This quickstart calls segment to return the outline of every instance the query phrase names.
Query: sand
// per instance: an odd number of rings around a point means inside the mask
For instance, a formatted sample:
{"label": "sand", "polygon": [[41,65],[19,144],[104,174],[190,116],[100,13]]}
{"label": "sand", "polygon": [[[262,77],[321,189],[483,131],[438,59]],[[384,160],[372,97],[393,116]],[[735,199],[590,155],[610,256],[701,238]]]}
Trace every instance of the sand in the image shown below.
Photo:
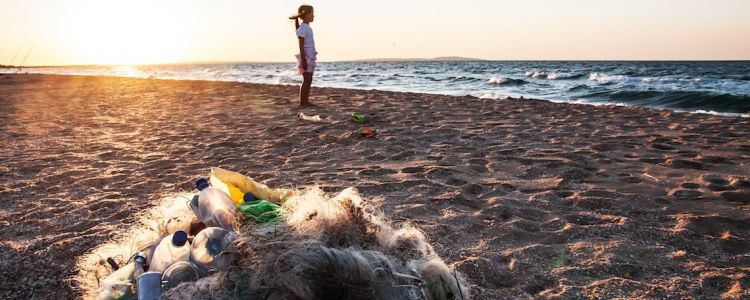
{"label": "sand", "polygon": [[[485,100],[477,98],[313,87],[312,102],[321,106],[303,109],[296,107],[297,87],[234,83],[40,75],[0,75],[0,148],[0,298],[74,298],[82,296],[73,280],[75,259],[131,226],[136,213],[150,207],[164,194],[192,190],[194,180],[216,166],[243,173],[271,186],[302,187],[316,184],[329,193],[353,186],[395,221],[410,220],[427,233],[440,256],[467,276],[476,300],[528,297],[572,299],[589,298],[750,298],[750,119],[627,107],[562,104],[533,100]],[[344,137],[349,131],[376,128],[379,133],[375,138]],[[353,123],[348,114],[357,111],[370,117],[367,124]],[[322,116],[320,123],[298,119],[298,113]]]}

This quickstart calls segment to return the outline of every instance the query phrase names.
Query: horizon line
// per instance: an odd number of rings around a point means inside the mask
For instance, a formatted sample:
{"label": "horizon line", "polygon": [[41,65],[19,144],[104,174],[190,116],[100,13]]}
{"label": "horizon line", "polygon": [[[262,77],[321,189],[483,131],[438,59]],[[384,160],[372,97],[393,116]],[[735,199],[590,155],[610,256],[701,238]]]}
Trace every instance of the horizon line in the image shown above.
{"label": "horizon line", "polygon": [[[487,59],[452,56],[445,57],[425,58],[376,58],[333,60],[328,61],[322,60],[319,62],[326,63],[367,62],[456,62],[460,61],[465,62],[750,62],[750,58],[744,59]],[[102,67],[125,66],[149,66],[172,65],[205,64],[276,64],[287,63],[292,64],[296,62],[292,61],[268,61],[218,60],[214,61],[210,60],[208,61],[194,61],[133,64],[70,64],[30,65],[24,66],[0,64],[0,68],[33,68],[56,67]]]}

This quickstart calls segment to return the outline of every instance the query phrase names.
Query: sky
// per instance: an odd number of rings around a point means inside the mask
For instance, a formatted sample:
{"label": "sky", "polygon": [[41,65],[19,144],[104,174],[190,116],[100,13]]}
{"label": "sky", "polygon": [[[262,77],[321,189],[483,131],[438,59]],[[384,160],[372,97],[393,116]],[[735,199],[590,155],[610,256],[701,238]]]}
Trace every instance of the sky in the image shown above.
{"label": "sky", "polygon": [[[497,60],[750,60],[750,0],[744,0],[472,0],[458,1],[436,0],[380,0],[376,1],[338,0],[311,0],[304,3],[314,5],[316,18],[312,25],[320,61],[330,61],[373,58],[428,58],[444,56],[457,56]],[[221,61],[288,62],[298,50],[292,22],[287,19],[303,2],[286,0],[0,0],[0,64],[27,65],[134,64]]]}

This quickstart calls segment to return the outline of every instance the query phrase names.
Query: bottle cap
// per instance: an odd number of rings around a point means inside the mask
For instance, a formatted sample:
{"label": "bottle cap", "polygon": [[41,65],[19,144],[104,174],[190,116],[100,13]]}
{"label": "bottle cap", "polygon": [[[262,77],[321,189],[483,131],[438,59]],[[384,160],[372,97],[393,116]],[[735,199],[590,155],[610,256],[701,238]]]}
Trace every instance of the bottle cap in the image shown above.
{"label": "bottle cap", "polygon": [[145,265],[147,261],[143,253],[139,253],[135,255],[133,259],[136,264],[137,265],[145,266],[143,265]]}
{"label": "bottle cap", "polygon": [[246,193],[245,193],[243,197],[243,201],[246,203],[250,202],[258,200],[257,199],[257,197],[253,194],[250,192]]}
{"label": "bottle cap", "polygon": [[205,178],[202,178],[196,181],[196,186],[199,191],[201,191],[206,188],[209,187],[209,183],[208,182]]}
{"label": "bottle cap", "polygon": [[173,234],[172,241],[173,246],[181,247],[185,245],[188,239],[187,233],[183,231],[178,231]]}

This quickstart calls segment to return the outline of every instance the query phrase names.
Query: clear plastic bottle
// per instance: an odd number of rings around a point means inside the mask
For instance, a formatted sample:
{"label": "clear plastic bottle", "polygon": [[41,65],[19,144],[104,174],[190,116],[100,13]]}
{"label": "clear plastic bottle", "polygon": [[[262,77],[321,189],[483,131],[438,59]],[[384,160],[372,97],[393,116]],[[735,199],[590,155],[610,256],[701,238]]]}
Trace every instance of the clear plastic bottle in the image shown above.
{"label": "clear plastic bottle", "polygon": [[158,272],[163,273],[172,263],[180,261],[187,261],[190,256],[190,251],[191,247],[188,241],[187,233],[183,231],[178,231],[173,234],[167,236],[163,238],[154,250],[149,267],[149,271]]}
{"label": "clear plastic bottle", "polygon": [[234,202],[227,194],[219,189],[209,186],[207,179],[200,179],[195,183],[199,191],[196,214],[200,221],[204,223],[208,227],[220,227],[229,230],[233,230],[238,218],[237,210]]}
{"label": "clear plastic bottle", "polygon": [[220,270],[229,266],[234,259],[232,242],[236,239],[236,233],[231,231],[216,227],[211,227],[203,230],[194,238],[191,251],[191,260],[204,269],[209,271]]}
{"label": "clear plastic bottle", "polygon": [[140,252],[134,256],[133,261],[134,265],[134,269],[132,275],[132,279],[134,282],[138,282],[138,278],[141,274],[145,273],[146,265],[147,260],[145,256],[142,252]]}

